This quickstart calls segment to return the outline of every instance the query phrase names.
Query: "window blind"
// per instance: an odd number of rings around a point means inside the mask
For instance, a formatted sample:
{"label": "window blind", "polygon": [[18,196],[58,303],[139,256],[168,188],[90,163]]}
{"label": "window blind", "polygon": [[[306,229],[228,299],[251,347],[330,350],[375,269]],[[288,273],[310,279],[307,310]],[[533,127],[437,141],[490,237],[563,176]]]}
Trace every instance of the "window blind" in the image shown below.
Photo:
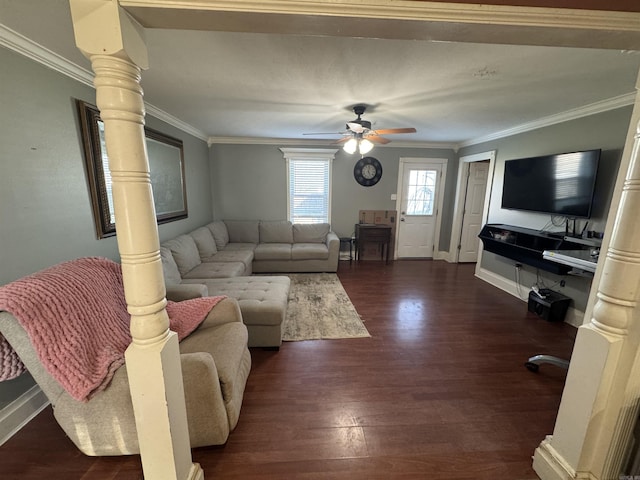
{"label": "window blind", "polygon": [[330,187],[330,159],[289,159],[289,220],[293,223],[311,224],[316,223],[329,223]]}

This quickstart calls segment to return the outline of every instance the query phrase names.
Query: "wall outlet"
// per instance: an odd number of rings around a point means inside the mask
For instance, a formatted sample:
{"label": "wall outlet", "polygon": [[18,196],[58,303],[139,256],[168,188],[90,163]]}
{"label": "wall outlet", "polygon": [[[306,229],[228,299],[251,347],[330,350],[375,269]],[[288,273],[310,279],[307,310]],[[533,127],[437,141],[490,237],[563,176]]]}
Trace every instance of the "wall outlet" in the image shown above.
{"label": "wall outlet", "polygon": [[391,198],[390,199],[394,201],[397,200],[397,194],[393,193],[395,194],[391,194]]}

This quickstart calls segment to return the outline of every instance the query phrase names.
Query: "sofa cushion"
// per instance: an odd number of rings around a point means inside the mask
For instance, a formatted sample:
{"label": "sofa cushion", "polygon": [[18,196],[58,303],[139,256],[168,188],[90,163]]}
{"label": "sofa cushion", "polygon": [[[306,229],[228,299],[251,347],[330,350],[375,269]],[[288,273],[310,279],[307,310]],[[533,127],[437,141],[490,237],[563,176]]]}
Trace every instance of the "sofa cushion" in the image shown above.
{"label": "sofa cushion", "polygon": [[221,221],[215,221],[210,223],[206,226],[211,232],[215,242],[218,250],[223,249],[228,244],[229,240],[228,232],[225,224]]}
{"label": "sofa cushion", "polygon": [[[224,249],[223,251],[247,251],[253,253],[256,247],[256,244],[252,243],[228,243]],[[221,251],[218,252],[221,253]]]}
{"label": "sofa cushion", "polygon": [[204,227],[200,227],[189,234],[194,240],[198,249],[201,260],[216,254],[217,252],[217,247],[213,236],[211,232],[208,228]]}
{"label": "sofa cushion", "polygon": [[294,260],[323,260],[329,258],[329,251],[325,243],[297,243],[292,245],[291,258]]}
{"label": "sofa cushion", "polygon": [[242,262],[205,262],[198,265],[187,274],[183,275],[183,279],[182,283],[194,283],[186,280],[198,279],[197,280],[213,278],[222,278],[239,276],[244,275],[246,267]]}
{"label": "sofa cushion", "polygon": [[259,225],[259,239],[260,243],[293,243],[293,233],[291,221],[261,221]]}
{"label": "sofa cushion", "polygon": [[173,255],[176,264],[181,275],[183,276],[201,263],[200,256],[198,249],[194,240],[191,236],[183,234],[164,243],[163,246],[168,247]]}
{"label": "sofa cushion", "polygon": [[207,259],[203,259],[203,261],[224,262],[242,262],[249,270],[254,258],[254,254],[253,249],[249,250],[226,250],[220,251],[211,257]]}
{"label": "sofa cushion", "polygon": [[174,258],[170,249],[166,247],[161,247],[160,250],[161,259],[165,283],[171,285],[180,283],[182,279],[180,273],[176,264]]}
{"label": "sofa cushion", "polygon": [[229,238],[229,242],[252,243],[257,244],[259,241],[259,221],[239,221],[231,220],[229,221],[225,220],[224,222],[227,228]]}
{"label": "sofa cushion", "polygon": [[319,224],[293,224],[293,237],[294,243],[322,243],[326,242],[326,237],[330,230],[330,225],[327,223],[323,223]]}
{"label": "sofa cushion", "polygon": [[288,243],[262,243],[256,246],[254,253],[254,260],[291,260],[291,253],[292,245]]}

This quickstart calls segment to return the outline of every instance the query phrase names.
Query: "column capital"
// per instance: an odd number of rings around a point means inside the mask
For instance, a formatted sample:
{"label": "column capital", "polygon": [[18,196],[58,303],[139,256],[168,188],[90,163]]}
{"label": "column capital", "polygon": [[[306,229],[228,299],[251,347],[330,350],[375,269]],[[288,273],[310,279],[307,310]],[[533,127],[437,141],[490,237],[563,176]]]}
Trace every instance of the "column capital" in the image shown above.
{"label": "column capital", "polygon": [[119,5],[118,0],[69,0],[77,48],[89,59],[94,55],[112,55],[128,60],[142,69],[148,69],[148,57],[143,27]]}

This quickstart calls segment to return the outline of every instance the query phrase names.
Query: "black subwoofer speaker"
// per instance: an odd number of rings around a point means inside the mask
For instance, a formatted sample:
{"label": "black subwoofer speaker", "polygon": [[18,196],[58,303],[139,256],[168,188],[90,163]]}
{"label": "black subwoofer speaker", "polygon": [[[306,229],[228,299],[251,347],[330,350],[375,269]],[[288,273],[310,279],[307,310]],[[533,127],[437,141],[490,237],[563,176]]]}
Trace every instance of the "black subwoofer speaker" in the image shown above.
{"label": "black subwoofer speaker", "polygon": [[570,303],[571,299],[557,292],[547,289],[540,289],[540,293],[542,297],[538,295],[533,291],[529,292],[528,303],[528,311],[536,314],[543,319],[550,321],[563,321]]}

